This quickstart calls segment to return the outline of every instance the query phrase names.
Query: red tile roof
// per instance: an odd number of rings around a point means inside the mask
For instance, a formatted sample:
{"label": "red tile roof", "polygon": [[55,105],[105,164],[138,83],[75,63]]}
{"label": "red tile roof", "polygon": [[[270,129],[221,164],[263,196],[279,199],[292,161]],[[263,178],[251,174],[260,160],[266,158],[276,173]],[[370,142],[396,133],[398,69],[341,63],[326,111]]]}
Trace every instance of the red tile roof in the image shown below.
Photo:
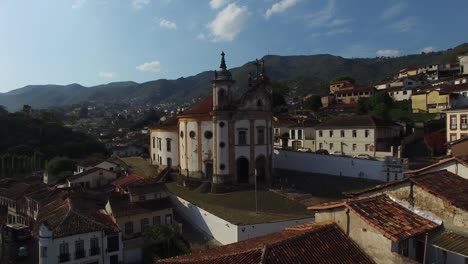
{"label": "red tile roof", "polygon": [[387,183],[364,189],[352,192],[346,192],[345,195],[352,196],[357,196],[369,192],[381,190],[387,187],[392,186],[409,181],[420,187],[426,191],[464,210],[468,210],[468,180],[446,170],[432,172],[411,176],[408,178],[397,181],[391,183]]}
{"label": "red tile roof", "polygon": [[374,263],[350,238],[346,236],[336,224],[328,222],[323,223],[312,223],[286,229],[282,231],[268,235],[243,241],[201,252],[158,261],[155,263],[165,263],[169,264],[182,263],[195,263],[199,264],[212,263],[252,264],[263,263],[283,263],[287,264],[306,263]]}
{"label": "red tile roof", "polygon": [[144,178],[140,176],[136,175],[128,175],[115,181],[111,183],[112,185],[119,188],[123,188],[135,182],[138,182],[144,180]]}
{"label": "red tile roof", "polygon": [[182,116],[185,115],[198,115],[209,114],[213,109],[213,98],[211,95],[206,98],[193,107],[187,111],[181,114]]}
{"label": "red tile roof", "polygon": [[351,201],[346,203],[346,207],[352,210],[366,222],[380,232],[386,237],[394,242],[398,242],[405,239],[427,232],[436,228],[440,225],[416,214],[391,199],[386,195],[378,196],[364,199]]}

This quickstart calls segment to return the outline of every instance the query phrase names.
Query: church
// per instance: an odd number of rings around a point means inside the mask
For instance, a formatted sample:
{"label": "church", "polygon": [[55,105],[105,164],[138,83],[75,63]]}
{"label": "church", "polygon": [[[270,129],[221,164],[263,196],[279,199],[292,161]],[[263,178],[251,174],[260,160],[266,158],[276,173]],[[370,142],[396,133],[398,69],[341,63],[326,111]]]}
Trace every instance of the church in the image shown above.
{"label": "church", "polygon": [[[272,181],[273,126],[272,113],[272,94],[270,81],[265,73],[264,62],[258,60],[254,63],[257,70],[253,77],[249,73],[247,87],[237,87],[231,73],[227,68],[223,51],[219,68],[215,71],[211,82],[212,90],[210,95],[190,109],[172,117],[167,118],[158,125],[152,128],[150,138],[151,160],[152,164],[157,165],[162,169],[169,167],[178,172],[183,177],[211,182],[213,187],[237,184],[255,184],[255,178],[259,184],[269,185]],[[237,91],[245,91],[241,95]]]}

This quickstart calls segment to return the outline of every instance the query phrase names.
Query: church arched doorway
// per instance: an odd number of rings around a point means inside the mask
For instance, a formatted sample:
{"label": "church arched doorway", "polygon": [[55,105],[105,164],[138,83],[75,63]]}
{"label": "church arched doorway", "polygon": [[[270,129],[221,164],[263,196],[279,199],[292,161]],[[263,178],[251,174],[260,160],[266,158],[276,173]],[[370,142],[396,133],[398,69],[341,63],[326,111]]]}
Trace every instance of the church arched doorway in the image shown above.
{"label": "church arched doorway", "polygon": [[237,171],[237,181],[240,183],[248,183],[249,181],[249,162],[245,157],[242,157],[238,158],[236,163]]}
{"label": "church arched doorway", "polygon": [[211,162],[207,162],[206,164],[205,162],[205,173],[206,179],[211,180],[213,176],[213,164]]}
{"label": "church arched doorway", "polygon": [[257,157],[255,166],[257,175],[256,174],[257,180],[257,182],[264,182],[266,179],[266,160],[265,156],[261,155],[262,156]]}

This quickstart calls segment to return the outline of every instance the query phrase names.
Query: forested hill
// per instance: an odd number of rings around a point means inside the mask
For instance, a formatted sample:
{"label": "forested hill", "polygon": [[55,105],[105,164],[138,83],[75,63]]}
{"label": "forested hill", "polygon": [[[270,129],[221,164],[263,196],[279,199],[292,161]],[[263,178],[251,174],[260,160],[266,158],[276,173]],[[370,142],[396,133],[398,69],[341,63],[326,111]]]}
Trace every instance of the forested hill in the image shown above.
{"label": "forested hill", "polygon": [[[268,55],[264,57],[267,73],[272,80],[287,82],[300,88],[305,92],[321,92],[331,80],[339,76],[351,76],[361,85],[371,84],[389,77],[403,68],[414,65],[418,66],[427,64],[455,62],[458,54],[468,52],[468,42],[452,49],[444,51],[410,55],[392,58],[346,58],[326,54],[301,56],[282,56]],[[130,101],[141,104],[148,103],[154,104],[168,100],[184,101],[194,96],[205,95],[210,92],[210,82],[213,72],[207,71],[193,76],[171,80],[162,79],[139,84],[134,82],[117,82],[91,87],[85,87],[78,84],[72,84],[64,86],[56,85],[31,85],[6,93],[0,94],[0,105],[4,105],[11,111],[16,111],[26,104],[36,108],[44,108],[55,106],[65,105],[87,101],[100,101],[104,102],[115,101]],[[242,66],[231,70],[239,88],[246,86],[248,72],[256,71],[250,62]]]}

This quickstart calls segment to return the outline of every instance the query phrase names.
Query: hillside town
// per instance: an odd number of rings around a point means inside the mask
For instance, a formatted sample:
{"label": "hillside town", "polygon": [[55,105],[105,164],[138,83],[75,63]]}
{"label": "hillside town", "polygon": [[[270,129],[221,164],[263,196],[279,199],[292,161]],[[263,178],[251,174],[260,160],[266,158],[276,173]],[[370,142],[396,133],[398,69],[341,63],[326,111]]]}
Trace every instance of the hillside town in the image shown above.
{"label": "hillside town", "polygon": [[[183,105],[166,109],[148,125],[132,129],[119,127],[119,123],[81,126],[93,130],[82,131],[94,137],[107,148],[107,156],[88,156],[69,166],[63,161],[50,161],[46,168],[68,166],[61,170],[46,169],[16,177],[0,178],[0,199],[1,263],[312,263],[466,263],[468,256],[468,89],[468,55],[460,55],[454,64],[410,66],[371,87],[357,85],[351,76],[330,82],[326,95],[306,95],[300,100],[288,100],[286,109],[274,112],[273,89],[266,62],[254,60],[255,72],[247,75],[247,86],[239,92],[223,51],[217,71],[212,74],[210,95]],[[98,107],[90,106],[80,112],[86,122],[98,119]],[[321,104],[308,107],[312,97]],[[393,112],[405,114],[404,118],[394,118]],[[75,130],[81,125],[68,123]]]}

